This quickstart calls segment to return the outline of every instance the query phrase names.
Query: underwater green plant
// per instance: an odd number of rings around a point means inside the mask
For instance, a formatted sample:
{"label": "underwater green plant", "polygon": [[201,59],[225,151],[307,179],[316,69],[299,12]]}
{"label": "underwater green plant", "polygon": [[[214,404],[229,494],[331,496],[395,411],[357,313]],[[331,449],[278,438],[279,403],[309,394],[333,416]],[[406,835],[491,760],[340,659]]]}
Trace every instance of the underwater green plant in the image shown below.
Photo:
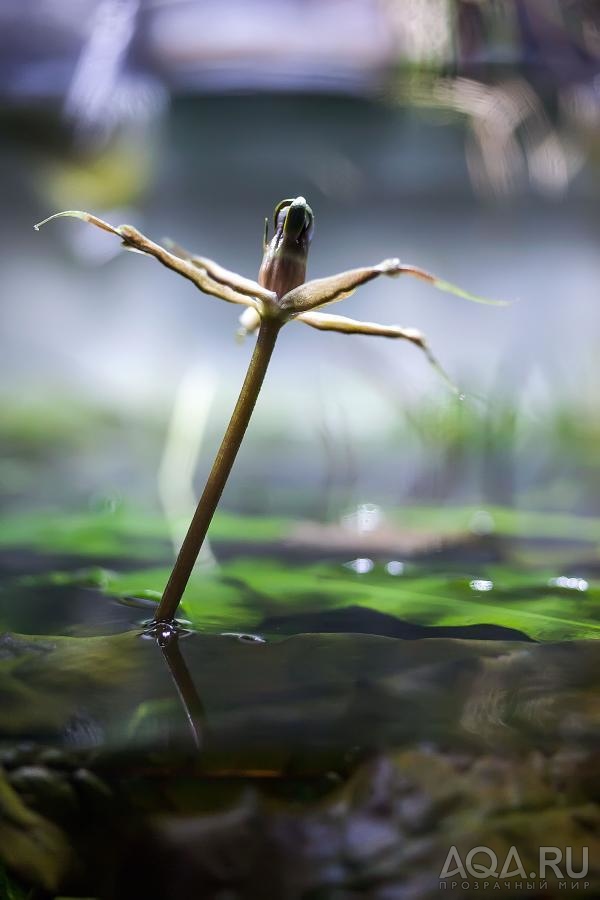
{"label": "underwater green plant", "polygon": [[80,211],[64,211],[49,217],[35,226],[36,230],[49,221],[62,216],[79,218],[121,238],[125,248],[148,255],[189,280],[203,292],[225,301],[246,307],[240,318],[242,334],[258,331],[258,336],[242,388],[204,489],[159,604],[155,619],[156,623],[169,623],[173,620],[228,478],[254,409],[280,329],[292,320],[322,331],[378,336],[409,341],[421,349],[435,368],[445,376],[421,332],[415,329],[355,320],[347,317],[318,312],[321,307],[345,299],[362,285],[383,275],[390,277],[410,275],[425,281],[437,288],[476,302],[503,305],[501,301],[490,301],[473,295],[415,266],[402,264],[398,258],[386,259],[376,265],[360,267],[322,278],[305,281],[307,257],[313,233],[314,215],[302,196],[281,201],[275,208],[273,221],[274,233],[269,242],[267,219],[265,225],[262,262],[257,281],[227,270],[212,260],[192,254],[170,242],[167,248],[154,242],[130,225],[114,226],[91,214]]}

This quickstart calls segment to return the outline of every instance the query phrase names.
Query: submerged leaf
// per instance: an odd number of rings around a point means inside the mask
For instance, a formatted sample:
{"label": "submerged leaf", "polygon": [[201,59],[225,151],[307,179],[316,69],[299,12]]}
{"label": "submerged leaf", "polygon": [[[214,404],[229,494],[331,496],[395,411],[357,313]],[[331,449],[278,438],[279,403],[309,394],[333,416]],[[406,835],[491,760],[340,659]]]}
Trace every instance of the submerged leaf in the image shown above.
{"label": "submerged leaf", "polygon": [[[584,593],[566,590],[550,583],[548,575],[533,576],[491,568],[486,576],[434,573],[415,567],[401,577],[390,575],[384,565],[375,565],[369,574],[359,575],[340,564],[285,565],[270,559],[240,559],[222,566],[219,575],[191,577],[184,604],[185,615],[199,628],[257,628],[266,617],[346,609],[350,605],[377,611],[415,625],[440,627],[495,626],[519,631],[536,640],[553,640],[600,637],[599,587],[591,584]],[[162,589],[168,573],[167,568],[126,573],[113,577],[103,590],[116,596],[136,594],[145,589]]]}

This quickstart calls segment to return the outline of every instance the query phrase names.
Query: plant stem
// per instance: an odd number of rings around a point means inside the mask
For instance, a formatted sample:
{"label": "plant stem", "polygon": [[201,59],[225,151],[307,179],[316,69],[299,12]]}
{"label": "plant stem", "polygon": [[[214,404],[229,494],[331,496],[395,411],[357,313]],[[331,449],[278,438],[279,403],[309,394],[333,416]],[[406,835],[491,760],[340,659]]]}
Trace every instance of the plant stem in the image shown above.
{"label": "plant stem", "polygon": [[156,613],[155,622],[171,622],[175,615],[228,478],[254,409],[272,354],[281,324],[273,320],[264,320],[261,324],[257,340],[243,385],[234,410],[196,510],[183,542]]}

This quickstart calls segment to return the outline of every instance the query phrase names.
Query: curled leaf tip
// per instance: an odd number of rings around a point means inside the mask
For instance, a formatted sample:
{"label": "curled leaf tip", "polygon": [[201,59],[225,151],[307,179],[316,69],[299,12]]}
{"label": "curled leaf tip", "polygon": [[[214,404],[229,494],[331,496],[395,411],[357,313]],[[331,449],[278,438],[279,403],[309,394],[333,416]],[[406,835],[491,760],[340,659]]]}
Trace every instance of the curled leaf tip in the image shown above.
{"label": "curled leaf tip", "polygon": [[84,211],[76,210],[67,210],[53,214],[35,225],[34,230],[39,231],[42,226],[55,219],[63,217],[71,217],[76,218],[94,225],[110,233],[119,234],[118,229],[94,215]]}
{"label": "curled leaf tip", "polygon": [[485,305],[501,307],[509,306],[511,301],[498,300],[490,299],[475,295],[451,283],[444,280],[435,278],[432,283],[436,288],[442,291],[453,294],[469,301]]}
{"label": "curled leaf tip", "polygon": [[87,214],[83,212],[74,210],[68,210],[66,211],[62,211],[51,215],[33,226],[36,231],[39,231],[42,226],[53,220],[57,218],[64,217],[75,217],[85,219]]}

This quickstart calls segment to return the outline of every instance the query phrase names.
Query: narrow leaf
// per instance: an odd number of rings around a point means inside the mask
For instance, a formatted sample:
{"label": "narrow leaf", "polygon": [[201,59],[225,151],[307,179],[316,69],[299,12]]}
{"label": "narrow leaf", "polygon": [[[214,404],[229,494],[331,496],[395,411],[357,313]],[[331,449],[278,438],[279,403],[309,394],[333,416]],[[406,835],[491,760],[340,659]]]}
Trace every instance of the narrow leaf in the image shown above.
{"label": "narrow leaf", "polygon": [[280,305],[291,313],[309,311],[344,299],[351,294],[359,287],[383,275],[390,277],[398,277],[402,275],[409,275],[420,279],[443,291],[451,293],[474,302],[495,306],[507,306],[506,301],[489,300],[472,294],[416,266],[402,264],[398,258],[389,258],[376,265],[353,269],[327,277],[309,281],[288,292],[282,299]]}
{"label": "narrow leaf", "polygon": [[444,292],[450,293],[472,302],[490,306],[502,307],[511,305],[511,301],[498,300],[490,299],[478,296],[466,291],[463,289],[444,280],[435,278],[432,283],[434,287]]}
{"label": "narrow leaf", "polygon": [[357,334],[407,340],[420,348],[426,356],[428,361],[455,395],[461,397],[460,391],[450,378],[432,352],[423,334],[415,328],[404,328],[394,325],[383,325],[376,323],[359,321],[347,317],[313,312],[308,312],[297,315],[296,320],[319,330],[330,331],[346,334]]}
{"label": "narrow leaf", "polygon": [[213,260],[193,254],[167,237],[164,242],[168,249],[177,256],[191,263],[209,275],[214,281],[232,288],[245,295],[273,302],[275,298],[274,294],[263,287],[257,282],[223,267]]}
{"label": "narrow leaf", "polygon": [[213,264],[219,271],[220,276],[219,281],[212,277],[206,269],[185,258],[180,257],[148,238],[134,227],[126,224],[114,226],[94,215],[83,211],[69,210],[52,215],[34,226],[37,231],[48,222],[61,217],[75,217],[121,238],[126,249],[153,257],[166,267],[176,272],[192,282],[198,289],[207,294],[229,302],[258,309],[260,301],[236,289],[234,284],[227,282],[227,272],[217,265]]}

